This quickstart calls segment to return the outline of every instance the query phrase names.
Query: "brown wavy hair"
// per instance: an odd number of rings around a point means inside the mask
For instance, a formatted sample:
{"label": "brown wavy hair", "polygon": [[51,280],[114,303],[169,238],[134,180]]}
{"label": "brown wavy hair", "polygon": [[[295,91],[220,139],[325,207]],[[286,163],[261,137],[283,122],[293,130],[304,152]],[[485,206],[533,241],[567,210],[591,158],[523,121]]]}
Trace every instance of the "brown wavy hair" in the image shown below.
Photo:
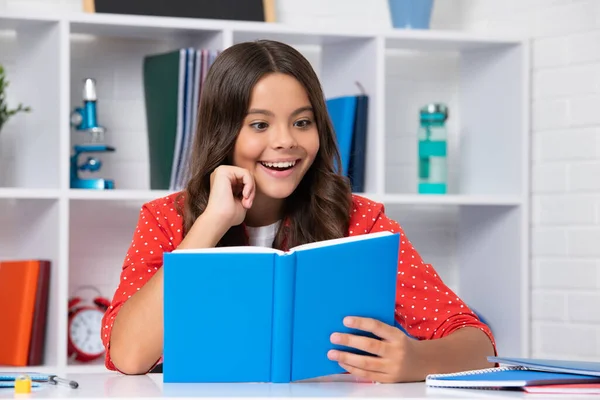
{"label": "brown wavy hair", "polygon": [[[340,157],[332,125],[328,115],[325,100],[319,80],[309,62],[293,47],[276,41],[260,40],[237,44],[225,49],[216,59],[207,74],[202,90],[198,113],[198,120],[188,175],[190,179],[180,198],[183,204],[184,236],[207,206],[210,192],[210,175],[214,169],[223,164],[231,164],[234,146],[248,110],[252,91],[256,83],[265,75],[271,73],[285,73],[297,79],[305,89],[313,109],[319,135],[320,147],[313,163],[292,195],[286,199],[283,218],[287,223],[281,224],[273,243],[274,248],[285,249],[311,242],[347,236],[352,202],[351,187],[348,180],[339,173]],[[216,246],[246,245],[246,240],[243,224],[230,228]]]}

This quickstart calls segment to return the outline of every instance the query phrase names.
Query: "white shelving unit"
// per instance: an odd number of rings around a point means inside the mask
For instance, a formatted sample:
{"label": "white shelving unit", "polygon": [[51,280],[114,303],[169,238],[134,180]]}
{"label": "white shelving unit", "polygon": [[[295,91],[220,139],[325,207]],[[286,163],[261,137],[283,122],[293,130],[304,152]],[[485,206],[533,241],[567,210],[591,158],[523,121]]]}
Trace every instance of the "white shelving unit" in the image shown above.
{"label": "white shelving unit", "polygon": [[[51,259],[53,267],[44,365],[36,370],[78,372],[103,370],[102,360],[88,365],[72,365],[67,358],[67,299],[80,284],[96,284],[106,297],[112,296],[142,203],[168,193],[149,190],[141,70],[143,55],[188,46],[223,49],[242,41],[266,38],[284,41],[312,54],[327,97],[356,93],[358,80],[370,96],[366,196],[385,203],[388,209],[448,210],[456,214],[456,238],[452,253],[457,265],[453,285],[460,296],[491,322],[501,354],[527,356],[530,350],[529,295],[529,147],[528,130],[529,44],[516,38],[480,37],[454,32],[382,30],[320,30],[263,23],[94,14],[42,15],[0,15],[0,62],[9,64],[10,98],[32,106],[34,112],[13,118],[0,136],[0,259],[31,258]],[[399,137],[398,114],[404,115],[394,96],[414,97],[419,102],[419,91],[397,94],[390,83],[396,71],[390,60],[403,54],[452,58],[457,68],[450,87],[452,128],[451,193],[444,196],[424,196],[399,188],[414,187],[407,175],[397,174],[397,163],[413,168],[410,152]],[[69,188],[69,156],[78,136],[69,127],[69,114],[81,102],[81,79],[91,73],[98,79],[100,123],[108,126],[107,140],[117,147],[115,155],[100,156],[105,164],[100,176],[116,180],[117,189],[111,191],[75,190]],[[415,127],[415,147],[417,114],[413,114],[402,123]],[[103,96],[114,99],[114,107],[101,108],[109,103]],[[408,142],[412,144],[411,132],[405,132]],[[110,78],[113,86],[102,86]],[[410,68],[409,73],[423,73]]]}

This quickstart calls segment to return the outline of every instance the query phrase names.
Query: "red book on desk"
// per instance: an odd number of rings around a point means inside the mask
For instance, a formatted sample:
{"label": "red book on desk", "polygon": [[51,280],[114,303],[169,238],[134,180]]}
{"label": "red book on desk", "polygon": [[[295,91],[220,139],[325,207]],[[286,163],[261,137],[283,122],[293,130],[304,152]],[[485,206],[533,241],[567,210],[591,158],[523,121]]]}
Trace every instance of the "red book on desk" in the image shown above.
{"label": "red book on desk", "polygon": [[0,365],[22,366],[39,365],[43,362],[50,270],[50,262],[45,260],[16,260],[14,261],[0,261],[0,309],[2,309],[2,329],[0,329]]}

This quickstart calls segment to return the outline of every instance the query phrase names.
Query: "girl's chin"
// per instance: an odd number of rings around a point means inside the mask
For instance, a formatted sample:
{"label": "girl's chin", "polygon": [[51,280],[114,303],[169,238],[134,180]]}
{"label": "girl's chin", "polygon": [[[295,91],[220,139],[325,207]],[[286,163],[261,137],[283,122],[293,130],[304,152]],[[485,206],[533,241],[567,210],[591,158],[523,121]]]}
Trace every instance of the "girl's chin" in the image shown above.
{"label": "girl's chin", "polygon": [[283,184],[275,185],[271,184],[265,185],[260,185],[260,182],[257,182],[257,191],[261,193],[262,196],[272,199],[285,199],[289,197],[293,193],[296,188],[296,185],[281,183]]}

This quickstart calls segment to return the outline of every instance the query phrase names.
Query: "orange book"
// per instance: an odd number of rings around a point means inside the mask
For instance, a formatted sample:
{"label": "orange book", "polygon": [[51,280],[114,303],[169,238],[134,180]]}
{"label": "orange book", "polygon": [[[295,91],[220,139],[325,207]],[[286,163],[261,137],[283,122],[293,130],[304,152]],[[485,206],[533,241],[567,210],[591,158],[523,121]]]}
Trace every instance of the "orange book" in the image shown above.
{"label": "orange book", "polygon": [[41,260],[15,260],[13,261],[0,261],[0,309],[2,309],[2,329],[0,329],[0,365],[20,366],[37,365],[41,364],[44,346],[46,318],[47,310],[50,261]]}

